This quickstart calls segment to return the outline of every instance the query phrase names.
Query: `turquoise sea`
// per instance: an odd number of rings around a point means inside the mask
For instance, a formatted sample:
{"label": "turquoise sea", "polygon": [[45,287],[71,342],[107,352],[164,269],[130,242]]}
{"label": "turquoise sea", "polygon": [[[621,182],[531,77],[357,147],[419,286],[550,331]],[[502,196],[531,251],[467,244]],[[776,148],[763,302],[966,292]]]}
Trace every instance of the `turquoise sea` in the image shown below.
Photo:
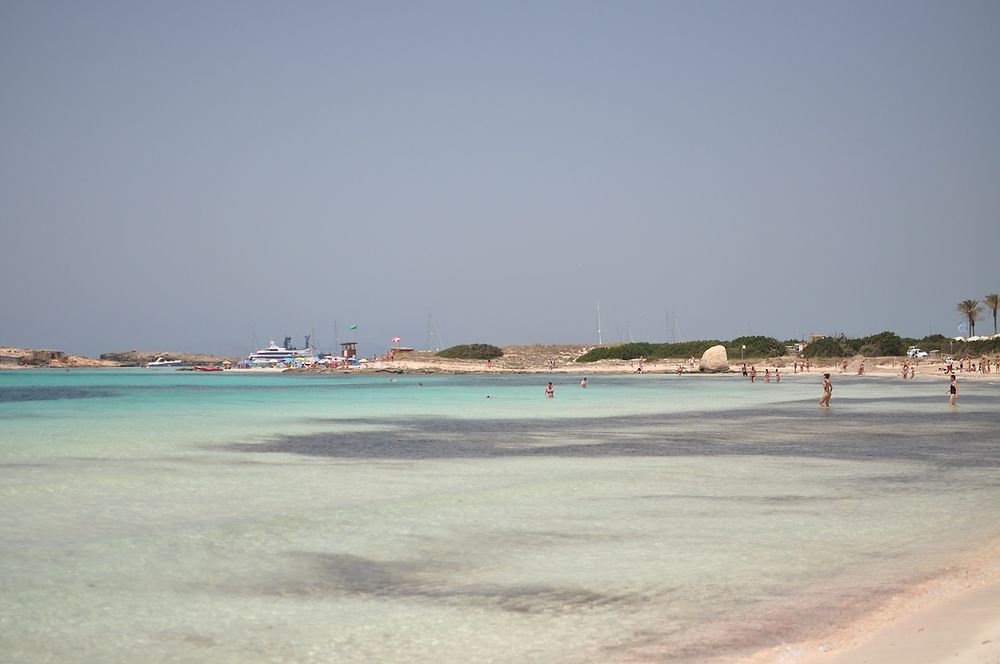
{"label": "turquoise sea", "polygon": [[[786,375],[780,384],[750,384],[741,377],[591,375],[588,389],[579,388],[580,375],[318,376],[229,372],[212,374],[136,370],[0,371],[0,651],[5,662],[688,662],[733,661],[752,652],[817,636],[1000,540],[1000,382],[961,381],[959,407],[948,409],[945,380],[835,377],[832,409],[819,409],[820,374]],[[548,379],[556,383],[555,399],[542,397]]]}

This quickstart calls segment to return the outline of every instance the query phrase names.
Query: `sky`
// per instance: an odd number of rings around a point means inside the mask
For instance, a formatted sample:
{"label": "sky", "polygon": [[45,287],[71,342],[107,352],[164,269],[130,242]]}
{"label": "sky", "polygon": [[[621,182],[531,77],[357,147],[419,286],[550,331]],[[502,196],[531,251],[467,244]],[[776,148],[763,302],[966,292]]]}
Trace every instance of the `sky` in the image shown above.
{"label": "sky", "polygon": [[[310,332],[323,351],[354,339],[363,355],[384,351],[396,335],[404,346],[423,348],[469,343],[596,343],[613,342],[772,336],[784,340],[819,334],[959,335],[956,303],[1000,291],[1000,2],[984,1],[530,1],[313,2],[4,0],[0,12],[0,344],[92,355],[131,349],[242,354],[288,335],[299,346]],[[993,332],[988,311],[976,331]]]}

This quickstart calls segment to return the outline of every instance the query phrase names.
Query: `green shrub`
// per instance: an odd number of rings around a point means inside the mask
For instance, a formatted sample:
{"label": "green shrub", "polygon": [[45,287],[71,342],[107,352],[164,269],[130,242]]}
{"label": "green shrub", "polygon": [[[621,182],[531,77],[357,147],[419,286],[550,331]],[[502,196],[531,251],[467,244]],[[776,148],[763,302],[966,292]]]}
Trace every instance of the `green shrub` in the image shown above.
{"label": "green shrub", "polygon": [[451,359],[466,359],[485,360],[498,358],[503,355],[502,349],[496,346],[488,344],[467,344],[465,345],[457,345],[441,351],[436,354],[439,357]]}
{"label": "green shrub", "polygon": [[655,359],[672,358],[699,357],[709,348],[722,342],[715,340],[699,340],[687,342],[654,344],[646,342],[631,343],[614,346],[604,346],[595,348],[575,360],[582,363],[591,362],[606,359],[613,359],[630,360],[638,358]]}
{"label": "green shrub", "polygon": [[[741,353],[746,357],[780,357],[786,355],[786,345],[791,345],[799,343],[794,341],[787,344],[771,337],[761,336],[746,336],[737,338],[725,344],[729,360],[740,357]],[[746,351],[742,350],[742,345],[746,345]]]}
{"label": "green shrub", "polygon": [[807,358],[843,357],[853,354],[853,350],[834,338],[830,337],[822,337],[808,344],[803,354]]}
{"label": "green shrub", "polygon": [[868,356],[899,356],[904,355],[909,344],[905,343],[903,339],[893,332],[885,331],[875,335],[854,339],[848,339],[847,344],[854,353],[859,353]]}
{"label": "green shrub", "polygon": [[957,357],[962,357],[967,356],[976,357],[987,354],[994,355],[1000,352],[1000,339],[990,339],[970,342],[960,341],[954,341],[952,347],[947,352]]}
{"label": "green shrub", "polygon": [[935,350],[948,353],[952,347],[952,340],[939,334],[934,334],[908,344],[908,346],[917,346],[923,350],[928,351]]}
{"label": "green shrub", "polygon": [[[955,341],[939,334],[930,335],[922,339],[902,338],[889,330],[873,335],[854,339],[826,337],[818,338],[807,346],[803,355],[808,358],[844,357],[859,354],[870,356],[904,356],[909,346],[917,346],[926,351],[934,350],[959,357],[1000,353],[1000,338],[973,342]],[[784,342],[766,336],[744,336],[725,342],[710,340],[656,344],[646,342],[597,347],[578,358],[577,362],[585,363],[605,359],[616,359],[629,360],[641,357],[651,359],[699,357],[710,347],[722,343],[726,348],[729,360],[739,359],[743,344],[748,347],[743,352],[744,357],[778,357],[786,355],[786,346],[798,344],[795,340]]]}
{"label": "green shrub", "polygon": [[606,359],[632,360],[640,357],[650,359],[700,357],[709,348],[716,345],[724,345],[730,360],[740,356],[741,346],[745,344],[748,348],[744,352],[744,357],[776,357],[786,355],[785,344],[773,338],[761,336],[751,337],[741,337],[729,342],[723,342],[716,340],[700,340],[685,342],[656,344],[645,342],[640,342],[595,348],[578,358],[577,362],[591,362]]}

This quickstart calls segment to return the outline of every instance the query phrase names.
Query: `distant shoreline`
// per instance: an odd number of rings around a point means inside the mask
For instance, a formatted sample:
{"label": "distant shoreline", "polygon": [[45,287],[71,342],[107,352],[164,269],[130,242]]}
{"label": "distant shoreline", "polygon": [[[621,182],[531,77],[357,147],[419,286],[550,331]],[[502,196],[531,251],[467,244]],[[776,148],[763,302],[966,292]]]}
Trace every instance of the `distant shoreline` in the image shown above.
{"label": "distant shoreline", "polygon": [[[516,345],[503,348],[504,355],[491,361],[440,358],[432,351],[409,352],[395,359],[374,358],[352,367],[315,366],[291,369],[227,369],[226,373],[236,371],[288,372],[312,374],[369,373],[424,374],[527,374],[618,375],[641,374],[724,375],[741,374],[743,363],[758,370],[758,382],[763,382],[765,370],[780,370],[783,377],[805,372],[794,367],[805,363],[804,359],[789,355],[777,357],[729,359],[729,372],[705,373],[699,372],[699,358],[636,359],[632,360],[609,359],[579,364],[576,359],[595,346],[591,345]],[[0,370],[141,367],[160,356],[182,360],[187,364],[221,365],[227,358],[201,354],[160,352],[156,353],[132,351],[128,353],[110,354],[128,361],[91,358],[48,351],[0,347]],[[866,376],[899,376],[906,358],[897,356],[877,357],[856,356],[848,359],[847,371],[841,373],[843,358],[809,359],[809,373],[819,375],[828,371],[835,376],[856,376],[863,362]],[[947,376],[944,359],[924,358],[910,361],[916,377]],[[19,364],[10,359],[27,357],[39,353],[59,353],[58,358],[34,364]],[[953,366],[960,379],[991,379],[997,374],[960,371],[957,358]],[[240,360],[228,357],[233,366]]]}

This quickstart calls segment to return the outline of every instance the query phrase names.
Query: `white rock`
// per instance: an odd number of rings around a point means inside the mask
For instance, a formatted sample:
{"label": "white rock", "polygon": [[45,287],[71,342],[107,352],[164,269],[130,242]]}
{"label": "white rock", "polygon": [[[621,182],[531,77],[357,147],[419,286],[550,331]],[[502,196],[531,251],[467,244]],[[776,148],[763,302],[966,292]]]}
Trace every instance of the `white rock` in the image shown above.
{"label": "white rock", "polygon": [[728,372],[729,368],[727,352],[723,345],[716,345],[706,350],[700,361],[699,371],[711,373]]}

